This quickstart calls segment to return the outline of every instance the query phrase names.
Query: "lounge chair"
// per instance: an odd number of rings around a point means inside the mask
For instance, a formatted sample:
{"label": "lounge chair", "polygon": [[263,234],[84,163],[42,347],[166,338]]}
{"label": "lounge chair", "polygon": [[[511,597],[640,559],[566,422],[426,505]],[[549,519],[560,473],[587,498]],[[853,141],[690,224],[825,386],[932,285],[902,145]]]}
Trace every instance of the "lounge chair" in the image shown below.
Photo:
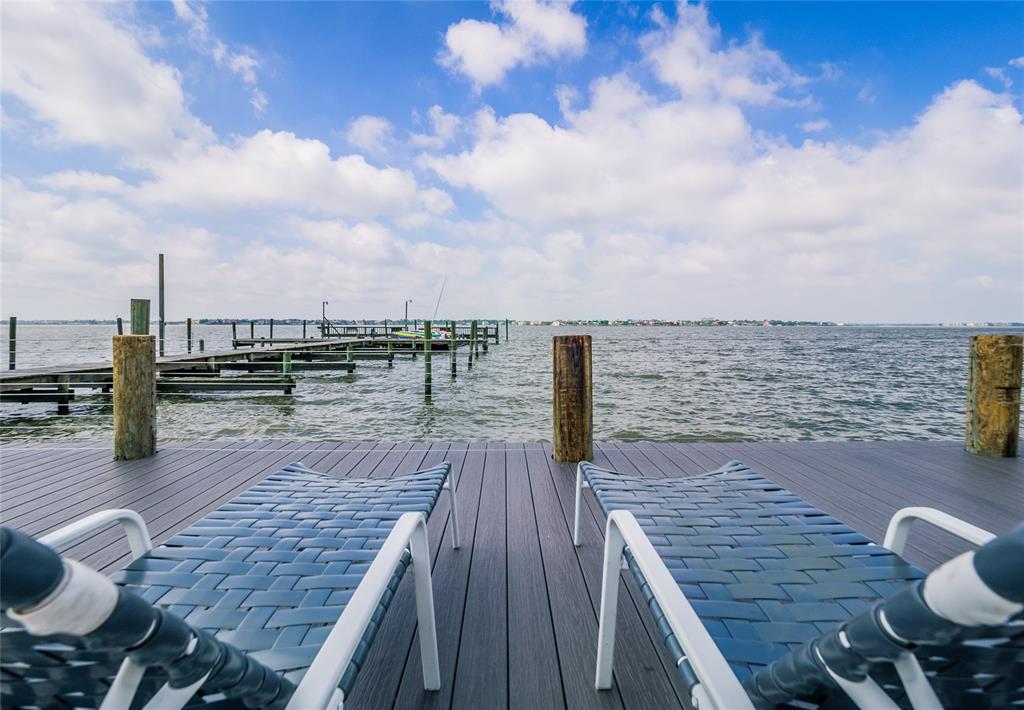
{"label": "lounge chair", "polygon": [[[930,508],[905,508],[895,515],[881,547],[736,461],[704,475],[682,478],[652,478],[623,475],[582,462],[577,470],[574,542],[579,545],[579,519],[584,489],[591,490],[607,517],[596,673],[597,689],[611,688],[620,569],[625,561],[639,585],[692,701],[700,710],[816,706],[865,708],[1024,707],[1024,525],[1000,537]],[[982,548],[957,557],[928,576],[899,557],[915,519],[929,522]]]}
{"label": "lounge chair", "polygon": [[[307,710],[339,706],[350,692],[406,568],[413,567],[419,638],[425,689],[437,690],[440,682],[426,521],[444,487],[451,495],[453,546],[459,545],[454,484],[448,462],[413,474],[381,479],[335,479],[293,463],[154,549],[141,516],[127,509],[100,512],[36,540],[9,529],[3,529],[0,597],[10,625],[0,635],[2,707],[79,707],[172,709],[186,706]],[[125,529],[134,560],[111,580],[77,562],[63,561],[52,549],[117,522]]]}

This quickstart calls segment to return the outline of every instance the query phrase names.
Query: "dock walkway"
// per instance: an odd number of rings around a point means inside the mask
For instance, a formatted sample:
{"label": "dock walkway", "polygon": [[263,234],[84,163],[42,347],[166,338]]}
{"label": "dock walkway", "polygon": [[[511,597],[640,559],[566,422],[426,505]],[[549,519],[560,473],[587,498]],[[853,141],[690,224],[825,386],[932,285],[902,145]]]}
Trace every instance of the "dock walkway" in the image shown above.
{"label": "dock walkway", "polygon": [[[410,583],[402,584],[346,708],[422,707],[439,708],[667,708],[684,706],[684,693],[636,586],[630,580],[620,602],[616,681],[612,692],[596,693],[593,685],[604,517],[589,496],[580,549],[571,544],[574,468],[552,463],[548,444],[528,443],[206,442],[164,445],[155,457],[129,462],[113,462],[110,442],[0,445],[0,490],[3,496],[3,523],[39,535],[99,509],[128,506],[141,512],[158,543],[289,462],[298,462],[331,475],[388,477],[448,459],[458,482],[463,548],[451,550],[448,499],[443,495],[429,523],[443,684],[439,693],[424,694],[411,621],[415,618]],[[1024,519],[1024,463],[1019,459],[988,459],[964,453],[957,442],[860,442],[856,443],[786,443],[602,444],[595,448],[595,462],[621,471],[659,477],[696,474],[737,458],[870,537],[880,541],[888,517],[901,506],[936,506],[998,533]],[[68,555],[108,571],[127,561],[127,547],[114,530],[106,530],[67,549]],[[907,557],[928,569],[964,549],[948,536],[922,528],[913,531]]]}

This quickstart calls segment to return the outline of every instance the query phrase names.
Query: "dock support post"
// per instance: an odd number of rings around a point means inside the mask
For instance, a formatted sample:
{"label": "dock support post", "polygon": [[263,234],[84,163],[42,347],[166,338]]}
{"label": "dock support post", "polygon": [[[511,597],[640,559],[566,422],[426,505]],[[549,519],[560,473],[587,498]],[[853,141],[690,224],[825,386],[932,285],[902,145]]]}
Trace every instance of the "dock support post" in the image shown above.
{"label": "dock support post", "polygon": [[475,327],[474,325],[475,321],[471,321],[469,328],[469,342],[467,362],[467,371],[472,369],[474,354],[474,339]]}
{"label": "dock support post", "polygon": [[509,319],[505,318],[505,337],[507,343],[509,339]]}
{"label": "dock support post", "polygon": [[1024,350],[1024,336],[1018,335],[970,335],[965,449],[972,453],[1000,457],[1014,457],[1018,455],[1022,374],[1022,354]]}
{"label": "dock support post", "polygon": [[57,411],[58,415],[66,415],[70,413],[69,403],[71,398],[71,392],[69,380],[70,375],[60,375],[57,379],[57,391],[67,397],[58,401]]}
{"label": "dock support post", "polygon": [[292,352],[284,352],[282,356],[282,374],[287,376],[292,374]]}
{"label": "dock support post", "polygon": [[273,341],[274,333],[274,319],[270,317],[269,322],[269,339]]}
{"label": "dock support post", "polygon": [[456,330],[456,324],[454,320],[452,320],[449,327],[450,335],[449,343],[450,357],[450,363],[451,375],[453,379],[457,377],[457,344],[458,342]]}
{"label": "dock support post", "polygon": [[302,338],[306,340],[307,334],[307,323],[305,319],[303,319],[302,324]]}
{"label": "dock support post", "polygon": [[237,350],[237,322],[233,321],[231,325],[232,331],[232,348]]}
{"label": "dock support post", "polygon": [[253,320],[250,320],[250,340],[254,340],[255,338],[255,324]]}
{"label": "dock support post", "polygon": [[500,334],[500,323],[495,320],[494,325],[495,332],[494,333],[495,340],[495,344],[499,344]]}
{"label": "dock support post", "polygon": [[164,254],[158,254],[158,316],[159,320],[158,327],[158,348],[159,356],[163,357],[165,354],[165,300],[164,277]]}
{"label": "dock support post", "polygon": [[152,456],[156,450],[156,420],[155,337],[144,334],[121,335],[113,337],[113,398],[114,460],[132,460]]}
{"label": "dock support post", "polygon": [[482,339],[482,345],[484,353],[488,353],[489,347],[488,349],[490,333],[490,328],[489,324],[484,323],[484,336]]}
{"label": "dock support post", "polygon": [[16,370],[16,339],[17,317],[11,316],[9,319],[9,370]]}
{"label": "dock support post", "polygon": [[123,322],[122,317],[118,316],[116,320],[117,324],[117,335],[123,335]]}
{"label": "dock support post", "polygon": [[188,354],[192,352],[192,319],[187,317],[186,322],[186,334],[187,346],[186,350]]}
{"label": "dock support post", "polygon": [[554,336],[553,342],[553,457],[555,461],[565,463],[576,463],[583,460],[591,460],[593,456],[592,382],[591,335]]}
{"label": "dock support post", "polygon": [[351,343],[346,346],[346,362],[354,362],[354,356],[353,347]]}
{"label": "dock support post", "polygon": [[425,397],[429,399],[432,394],[432,336],[431,327],[432,325],[430,320],[424,320],[424,387]]}
{"label": "dock support post", "polygon": [[198,344],[199,352],[202,353],[204,352],[204,339],[201,338],[198,340]]}
{"label": "dock support post", "polygon": [[131,299],[131,335],[148,335],[150,323],[150,301],[147,299]]}

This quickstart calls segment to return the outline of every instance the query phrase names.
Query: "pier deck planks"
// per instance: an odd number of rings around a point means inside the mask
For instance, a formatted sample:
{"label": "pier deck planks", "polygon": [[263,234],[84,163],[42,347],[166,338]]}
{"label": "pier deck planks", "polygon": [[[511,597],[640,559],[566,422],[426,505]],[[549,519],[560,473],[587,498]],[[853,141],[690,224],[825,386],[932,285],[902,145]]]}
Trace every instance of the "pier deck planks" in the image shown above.
{"label": "pier deck planks", "polygon": [[[552,462],[549,444],[226,441],[165,444],[154,458],[128,462],[112,462],[110,442],[34,444],[13,443],[0,446],[0,483],[4,523],[38,535],[100,508],[131,507],[141,511],[158,543],[292,460],[332,475],[386,477],[450,459],[458,486],[463,548],[453,553],[447,495],[439,501],[429,524],[441,658],[442,688],[437,694],[422,691],[411,585],[403,583],[346,708],[409,707],[452,708],[606,707],[611,708],[680,707],[683,692],[633,584],[621,596],[616,681],[612,691],[597,694],[592,689],[600,581],[598,577],[603,519],[592,500],[584,512],[584,546],[576,550],[571,543],[573,467]],[[941,508],[998,533],[1024,519],[1024,463],[1019,459],[989,459],[966,454],[958,442],[782,442],[778,443],[596,444],[594,461],[627,472],[655,476],[693,475],[736,458],[878,541],[889,516],[901,506],[923,504]],[[128,548],[115,530],[107,529],[71,547],[67,554],[104,570],[126,563]],[[907,557],[928,569],[965,548],[957,540],[922,527],[913,531]]]}

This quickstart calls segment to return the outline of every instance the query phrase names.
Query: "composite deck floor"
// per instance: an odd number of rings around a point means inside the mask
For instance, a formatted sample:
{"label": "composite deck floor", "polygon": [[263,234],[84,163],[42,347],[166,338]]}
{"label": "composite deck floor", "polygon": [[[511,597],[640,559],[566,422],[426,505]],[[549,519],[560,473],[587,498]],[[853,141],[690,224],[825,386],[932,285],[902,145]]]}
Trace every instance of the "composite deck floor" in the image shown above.
{"label": "composite deck floor", "polygon": [[[604,517],[588,495],[581,548],[571,545],[574,468],[551,462],[549,446],[543,444],[232,442],[166,444],[154,458],[134,462],[113,462],[109,442],[35,445],[11,444],[0,447],[0,494],[3,523],[38,535],[105,507],[130,507],[143,514],[157,543],[293,460],[332,475],[386,477],[448,459],[457,478],[464,547],[452,552],[448,498],[443,495],[430,520],[443,689],[434,694],[422,691],[411,584],[403,583],[346,708],[669,708],[684,705],[684,693],[636,587],[627,580],[628,594],[621,594],[615,688],[600,694],[592,689]],[[905,505],[937,506],[998,533],[1024,519],[1024,464],[1018,459],[986,459],[965,454],[957,443],[882,442],[870,443],[598,444],[594,461],[620,471],[651,476],[691,475],[738,459],[874,539],[881,539],[888,516]],[[111,528],[67,549],[67,554],[104,570],[127,562],[127,546]],[[907,557],[928,569],[964,549],[951,538],[922,528],[913,533]]]}

